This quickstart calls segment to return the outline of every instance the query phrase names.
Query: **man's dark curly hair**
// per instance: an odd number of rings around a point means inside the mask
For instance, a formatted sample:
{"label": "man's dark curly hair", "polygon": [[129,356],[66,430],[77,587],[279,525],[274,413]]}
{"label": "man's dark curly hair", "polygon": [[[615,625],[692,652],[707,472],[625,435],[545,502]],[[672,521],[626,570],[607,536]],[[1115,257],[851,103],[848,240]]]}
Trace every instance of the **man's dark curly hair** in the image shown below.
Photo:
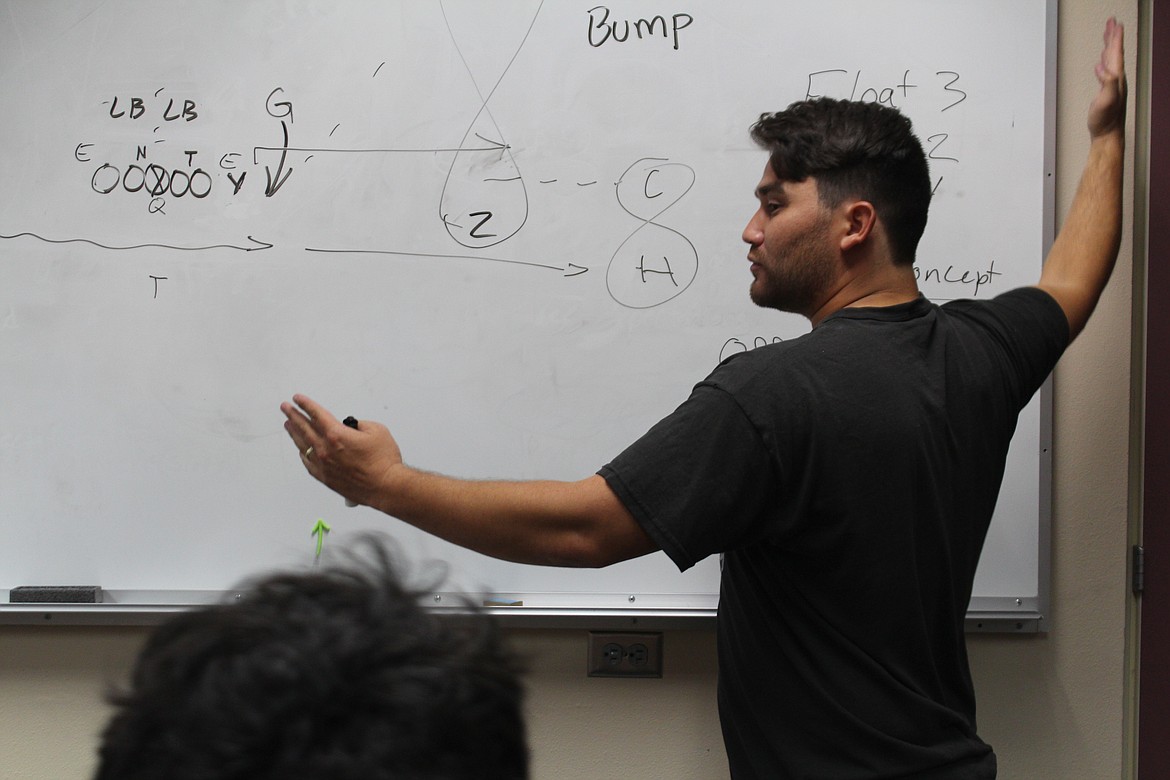
{"label": "man's dark curly hair", "polygon": [[798,182],[815,177],[820,201],[831,208],[847,198],[856,197],[872,202],[889,235],[894,263],[913,264],[918,243],[926,226],[931,187],[926,157],[908,118],[895,109],[879,104],[819,98],[793,103],[785,111],[762,114],[751,130],[751,137],[770,154],[770,165],[780,180]]}
{"label": "man's dark curly hair", "polygon": [[369,560],[353,555],[345,567],[270,576],[242,589],[242,599],[182,613],[157,629],[147,641],[134,669],[130,689],[111,698],[117,709],[103,736],[95,780],[442,780],[527,778],[529,757],[522,708],[523,692],[517,660],[505,647],[494,620],[472,606],[443,616],[422,607],[421,596],[434,588],[410,588],[401,581],[384,545],[368,538]]}

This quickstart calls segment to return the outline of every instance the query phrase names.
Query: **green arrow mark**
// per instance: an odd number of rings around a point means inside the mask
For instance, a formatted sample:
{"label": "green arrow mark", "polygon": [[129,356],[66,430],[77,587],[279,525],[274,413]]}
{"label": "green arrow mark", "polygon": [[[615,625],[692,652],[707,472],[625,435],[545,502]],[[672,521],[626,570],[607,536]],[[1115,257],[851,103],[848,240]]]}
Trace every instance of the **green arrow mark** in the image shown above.
{"label": "green arrow mark", "polygon": [[322,519],[318,519],[312,530],[310,536],[317,536],[316,545],[316,557],[319,558],[321,554],[325,537],[331,530],[331,527]]}

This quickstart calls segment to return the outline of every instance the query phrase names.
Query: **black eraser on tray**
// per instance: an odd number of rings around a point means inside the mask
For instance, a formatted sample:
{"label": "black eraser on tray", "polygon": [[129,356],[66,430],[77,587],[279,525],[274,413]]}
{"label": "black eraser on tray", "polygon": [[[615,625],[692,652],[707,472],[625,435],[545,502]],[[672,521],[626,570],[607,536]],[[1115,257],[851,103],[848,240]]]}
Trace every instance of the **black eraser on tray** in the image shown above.
{"label": "black eraser on tray", "polygon": [[102,602],[102,588],[98,586],[21,586],[10,589],[10,603],[30,603],[89,604]]}

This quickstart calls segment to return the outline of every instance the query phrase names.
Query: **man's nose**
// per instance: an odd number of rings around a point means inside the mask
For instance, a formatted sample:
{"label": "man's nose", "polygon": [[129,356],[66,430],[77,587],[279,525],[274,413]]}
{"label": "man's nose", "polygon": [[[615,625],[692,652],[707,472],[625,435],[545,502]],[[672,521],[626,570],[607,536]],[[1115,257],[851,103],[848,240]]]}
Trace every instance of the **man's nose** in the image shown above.
{"label": "man's nose", "polygon": [[763,233],[762,229],[759,225],[759,215],[755,214],[749,221],[745,227],[742,234],[742,240],[749,245],[756,246],[762,242]]}

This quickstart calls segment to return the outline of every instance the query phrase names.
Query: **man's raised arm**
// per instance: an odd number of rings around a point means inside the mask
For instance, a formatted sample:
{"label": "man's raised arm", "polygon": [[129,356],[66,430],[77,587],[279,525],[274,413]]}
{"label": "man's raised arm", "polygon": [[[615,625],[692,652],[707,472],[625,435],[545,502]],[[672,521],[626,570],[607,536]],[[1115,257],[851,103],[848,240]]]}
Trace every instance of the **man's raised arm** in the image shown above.
{"label": "man's raised arm", "polygon": [[1096,305],[1115,263],[1120,242],[1122,218],[1122,185],[1124,158],[1127,87],[1124,66],[1123,27],[1113,18],[1106,24],[1104,48],[1095,72],[1101,86],[1089,110],[1088,125],[1091,137],[1090,151],[1071,209],[1047,257],[1038,286],[1053,296],[1065,312],[1070,327],[1070,340],[1080,333]]}

